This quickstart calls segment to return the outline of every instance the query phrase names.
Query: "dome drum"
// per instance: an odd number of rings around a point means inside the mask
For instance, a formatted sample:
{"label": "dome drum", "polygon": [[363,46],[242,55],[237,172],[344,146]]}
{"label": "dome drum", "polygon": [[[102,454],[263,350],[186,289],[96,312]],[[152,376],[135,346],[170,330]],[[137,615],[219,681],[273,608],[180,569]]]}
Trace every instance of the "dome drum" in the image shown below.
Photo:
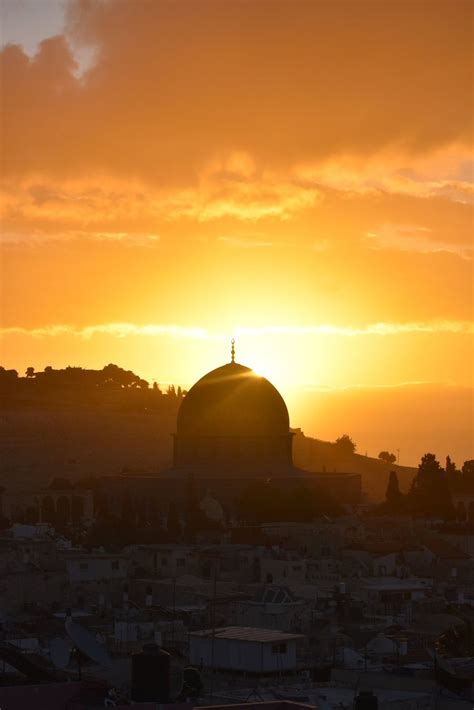
{"label": "dome drum", "polygon": [[286,435],[253,437],[241,436],[183,436],[175,435],[174,440],[174,467],[179,468],[204,468],[208,470],[237,471],[244,470],[248,472],[264,470],[269,473],[282,470],[287,471],[292,465],[292,433]]}

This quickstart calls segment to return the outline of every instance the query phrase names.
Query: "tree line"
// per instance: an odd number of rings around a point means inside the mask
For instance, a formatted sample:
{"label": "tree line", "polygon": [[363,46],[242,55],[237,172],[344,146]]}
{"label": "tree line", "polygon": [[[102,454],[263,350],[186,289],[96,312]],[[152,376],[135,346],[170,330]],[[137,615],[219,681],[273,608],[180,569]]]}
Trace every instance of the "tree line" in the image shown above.
{"label": "tree line", "polygon": [[408,514],[421,517],[440,518],[446,520],[453,520],[459,517],[453,502],[453,495],[474,495],[474,460],[466,460],[460,470],[448,455],[444,469],[433,453],[426,453],[421,460],[408,492],[404,495],[400,490],[398,478],[396,471],[391,471],[386,492],[386,500],[382,505],[383,511],[394,514]]}
{"label": "tree line", "polygon": [[153,409],[171,406],[175,408],[187,392],[171,384],[162,390],[156,382],[150,383],[133,372],[111,363],[99,370],[69,366],[60,370],[47,365],[42,371],[36,371],[34,367],[28,367],[23,377],[15,370],[0,367],[0,394],[6,403],[16,407],[35,402],[42,403],[60,401],[79,404],[85,401],[97,405],[115,403],[121,406],[143,409]]}

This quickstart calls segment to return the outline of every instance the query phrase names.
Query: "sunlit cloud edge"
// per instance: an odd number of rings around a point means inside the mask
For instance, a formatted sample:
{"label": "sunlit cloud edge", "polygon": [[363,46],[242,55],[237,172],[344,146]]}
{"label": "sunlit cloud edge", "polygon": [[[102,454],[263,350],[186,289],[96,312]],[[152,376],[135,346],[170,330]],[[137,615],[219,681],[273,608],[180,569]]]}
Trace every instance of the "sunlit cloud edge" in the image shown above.
{"label": "sunlit cloud edge", "polygon": [[461,334],[474,334],[474,323],[469,321],[456,321],[439,320],[426,322],[409,322],[401,323],[379,322],[360,327],[339,326],[327,324],[301,325],[275,325],[255,327],[236,326],[231,332],[222,333],[201,327],[161,324],[137,324],[125,322],[106,323],[80,327],[65,324],[49,325],[33,328],[18,326],[0,328],[0,337],[15,336],[24,336],[36,338],[62,336],[70,336],[86,340],[98,335],[105,335],[118,338],[124,338],[132,336],[186,338],[206,340],[223,340],[231,337],[255,337],[273,335],[323,335],[347,337],[362,336],[381,336],[405,334],[434,334],[438,333]]}

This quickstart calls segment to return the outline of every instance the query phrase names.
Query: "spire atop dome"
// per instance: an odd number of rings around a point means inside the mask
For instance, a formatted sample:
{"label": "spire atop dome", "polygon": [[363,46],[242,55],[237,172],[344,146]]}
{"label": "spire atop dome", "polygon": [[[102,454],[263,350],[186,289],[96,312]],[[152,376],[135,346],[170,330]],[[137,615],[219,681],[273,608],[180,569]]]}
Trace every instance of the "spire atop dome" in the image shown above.
{"label": "spire atop dome", "polygon": [[231,363],[235,363],[235,340],[233,337],[231,340]]}

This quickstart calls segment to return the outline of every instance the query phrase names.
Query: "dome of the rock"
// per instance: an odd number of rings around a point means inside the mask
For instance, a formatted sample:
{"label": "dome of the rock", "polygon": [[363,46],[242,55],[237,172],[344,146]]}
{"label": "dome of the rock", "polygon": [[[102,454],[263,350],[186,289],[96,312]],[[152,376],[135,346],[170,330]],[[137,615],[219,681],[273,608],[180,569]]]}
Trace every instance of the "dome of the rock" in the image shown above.
{"label": "dome of the rock", "polygon": [[257,471],[271,472],[291,468],[291,434],[289,428],[289,417],[286,405],[278,390],[266,379],[258,375],[251,369],[235,362],[232,356],[232,361],[206,374],[192,387],[183,399],[178,415],[174,452],[174,466],[179,467],[247,471],[251,473]]}
{"label": "dome of the rock", "polygon": [[289,420],[288,411],[283,399],[275,387],[266,379],[256,374],[251,369],[232,362],[210,372],[200,379],[189,391],[185,397],[179,410],[177,428],[179,434],[197,436],[263,436],[289,434]]}

